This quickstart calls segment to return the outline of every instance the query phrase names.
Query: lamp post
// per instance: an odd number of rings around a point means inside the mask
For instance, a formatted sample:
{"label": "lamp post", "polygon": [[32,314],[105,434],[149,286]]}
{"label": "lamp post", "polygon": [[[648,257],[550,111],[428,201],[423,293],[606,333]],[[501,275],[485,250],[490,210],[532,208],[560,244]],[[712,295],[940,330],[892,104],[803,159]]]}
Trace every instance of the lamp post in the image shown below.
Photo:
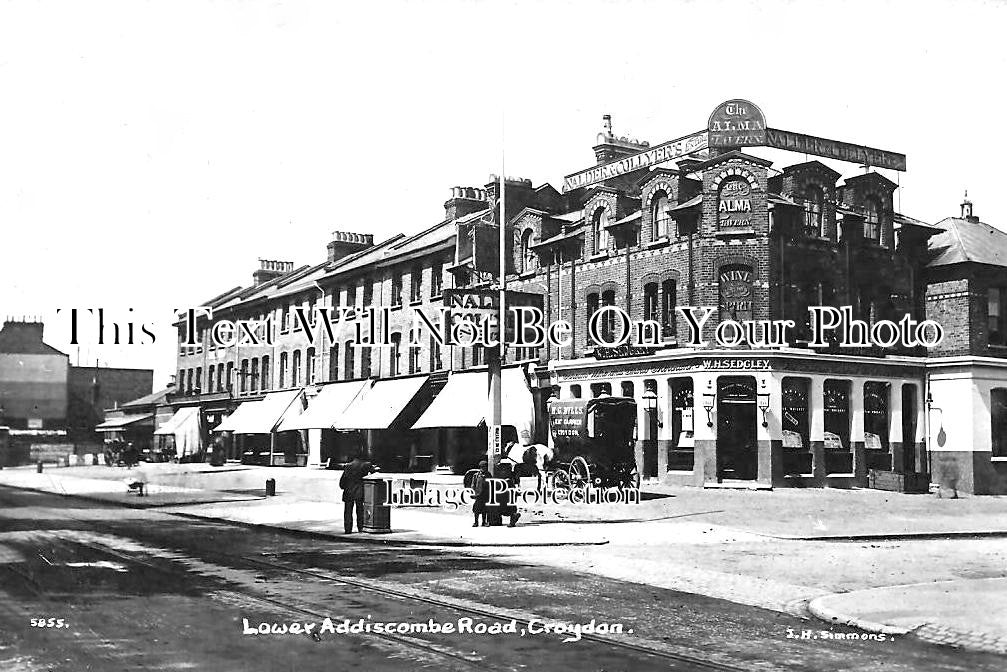
{"label": "lamp post", "polygon": [[758,403],[758,407],[762,413],[762,427],[768,427],[768,410],[770,406],[770,394],[766,387],[766,381],[763,379],[760,386],[761,388],[757,395]]}
{"label": "lamp post", "polygon": [[647,459],[647,456],[656,452],[657,446],[657,412],[658,400],[657,395],[654,390],[648,387],[644,392],[641,397],[646,417],[646,434],[644,437],[644,462],[642,471],[647,476],[648,466],[651,461]]}
{"label": "lamp post", "polygon": [[713,427],[712,415],[712,411],[715,405],[716,395],[712,388],[712,381],[707,381],[707,389],[702,393],[703,407],[707,414],[707,427]]}

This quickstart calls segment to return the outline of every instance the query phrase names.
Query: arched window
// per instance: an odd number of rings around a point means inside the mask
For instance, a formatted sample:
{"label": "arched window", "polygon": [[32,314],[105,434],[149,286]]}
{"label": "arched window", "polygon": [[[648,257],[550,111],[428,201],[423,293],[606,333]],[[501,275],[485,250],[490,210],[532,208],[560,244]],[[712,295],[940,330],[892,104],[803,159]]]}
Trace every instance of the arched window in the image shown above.
{"label": "arched window", "polygon": [[819,186],[811,184],[805,189],[804,208],[805,221],[804,226],[805,235],[812,236],[826,237],[824,214],[824,192]]}
{"label": "arched window", "polygon": [[339,343],[335,343],[330,346],[329,359],[329,380],[334,381],[338,380],[339,358]]}
{"label": "arched window", "polygon": [[302,356],[300,350],[294,350],[292,355],[291,376],[291,386],[296,386],[300,385],[301,379],[301,366]]}
{"label": "arched window", "polygon": [[662,300],[661,316],[662,332],[662,337],[670,337],[676,334],[675,308],[677,304],[677,284],[675,280],[670,279],[662,282],[661,288]]}
{"label": "arched window", "polygon": [[658,306],[658,285],[655,281],[644,285],[644,308],[643,312],[644,320],[659,321]]}
{"label": "arched window", "polygon": [[881,216],[882,210],[880,200],[873,196],[866,199],[866,215],[864,223],[864,238],[877,243],[881,243]]}
{"label": "arched window", "polygon": [[592,254],[596,254],[608,250],[608,233],[607,229],[608,221],[608,214],[606,208],[598,208],[593,215],[592,226]]}
{"label": "arched window", "polygon": [[279,373],[278,378],[279,388],[282,389],[287,387],[289,360],[289,352],[283,352],[280,354],[279,365]]}
{"label": "arched window", "polygon": [[306,350],[305,367],[305,384],[315,384],[315,361],[316,353],[315,348],[311,347]]}
{"label": "arched window", "polygon": [[654,240],[670,236],[670,228],[671,218],[669,210],[669,202],[667,194],[663,191],[659,191],[655,196],[653,200],[652,211],[652,235]]}
{"label": "arched window", "polygon": [[441,348],[439,342],[431,335],[430,340],[429,354],[430,362],[430,371],[440,371],[443,367],[443,363],[441,353]]}
{"label": "arched window", "polygon": [[234,362],[228,362],[226,365],[226,370],[225,389],[233,393],[234,375]]}
{"label": "arched window", "polygon": [[353,342],[348,341],[345,345],[344,352],[344,364],[343,368],[344,374],[344,379],[352,379],[355,377],[354,356]]}
{"label": "arched window", "polygon": [[[605,341],[610,342],[614,339],[615,323],[616,317],[613,311],[607,311],[604,316],[602,327],[602,333]],[[615,294],[614,290],[607,290],[601,294],[601,301],[603,306],[615,306]]]}
{"label": "arched window", "polygon": [[241,393],[245,393],[248,390],[249,360],[243,358],[240,365],[240,376],[239,389]]}
{"label": "arched window", "polygon": [[420,362],[420,357],[421,353],[416,332],[411,332],[408,348],[409,373],[414,374],[419,372],[421,367]]}
{"label": "arched window", "polygon": [[270,390],[270,375],[271,371],[270,366],[270,357],[266,355],[262,357],[261,364],[261,390]]}
{"label": "arched window", "polygon": [[224,391],[226,388],[226,382],[224,376],[224,364],[220,362],[217,366],[217,391],[220,392]]}
{"label": "arched window", "polygon": [[207,371],[207,391],[212,394],[215,390],[214,384],[215,372],[216,366],[210,365]]}
{"label": "arched window", "polygon": [[259,359],[254,357],[251,361],[251,370],[250,374],[251,382],[251,391],[254,393],[258,391],[259,387]]}
{"label": "arched window", "polygon": [[587,341],[592,342],[590,335],[590,331],[588,328],[592,317],[599,307],[599,293],[589,293],[586,298],[586,314],[585,333],[588,334]]}
{"label": "arched window", "polygon": [[520,260],[521,268],[521,272],[529,272],[535,270],[536,266],[536,253],[531,249],[533,234],[533,229],[528,229],[522,234],[520,248],[521,256]]}
{"label": "arched window", "polygon": [[402,338],[401,333],[395,333],[391,335],[390,361],[389,376],[398,376],[400,372],[401,338]]}

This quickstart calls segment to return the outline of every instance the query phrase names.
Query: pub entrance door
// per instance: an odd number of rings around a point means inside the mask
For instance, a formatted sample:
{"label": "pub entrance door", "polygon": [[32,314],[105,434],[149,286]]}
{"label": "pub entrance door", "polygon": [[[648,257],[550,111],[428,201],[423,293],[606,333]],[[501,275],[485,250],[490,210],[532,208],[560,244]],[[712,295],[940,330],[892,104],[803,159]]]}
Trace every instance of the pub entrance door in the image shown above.
{"label": "pub entrance door", "polygon": [[717,388],[717,445],[718,479],[734,479],[753,480],[757,478],[758,462],[758,450],[756,420],[756,383],[754,378],[749,376],[725,376],[718,379]]}

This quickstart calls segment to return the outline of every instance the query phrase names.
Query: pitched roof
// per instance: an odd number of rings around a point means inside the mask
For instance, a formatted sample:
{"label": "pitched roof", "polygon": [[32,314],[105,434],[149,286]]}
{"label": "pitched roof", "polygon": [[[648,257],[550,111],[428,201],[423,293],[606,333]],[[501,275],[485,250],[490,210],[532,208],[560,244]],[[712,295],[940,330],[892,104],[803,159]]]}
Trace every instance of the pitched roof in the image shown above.
{"label": "pitched roof", "polygon": [[157,405],[163,403],[167,395],[175,390],[174,385],[169,385],[168,387],[125,403],[119,405],[118,409],[125,409],[142,406]]}
{"label": "pitched roof", "polygon": [[970,262],[998,266],[1007,266],[1007,233],[982,222],[955,218],[948,218],[938,223],[942,232],[930,238],[928,247],[931,254],[930,267]]}

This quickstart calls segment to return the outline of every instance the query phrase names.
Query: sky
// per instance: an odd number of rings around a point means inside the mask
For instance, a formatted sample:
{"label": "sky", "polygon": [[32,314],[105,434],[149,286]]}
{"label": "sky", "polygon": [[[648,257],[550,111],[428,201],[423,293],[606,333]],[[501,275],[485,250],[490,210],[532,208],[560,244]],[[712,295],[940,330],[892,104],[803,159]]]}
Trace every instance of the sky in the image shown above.
{"label": "sky", "polygon": [[[64,2],[14,0],[0,6],[0,316],[39,316],[46,324],[46,342],[68,353],[73,363],[153,368],[160,388],[175,370],[173,312],[249,282],[260,258],[288,260],[298,265],[323,261],[332,230],[373,233],[376,240],[420,231],[440,221],[452,186],[483,186],[505,161],[505,174],[560,187],[563,176],[591,165],[602,114],[612,114],[615,133],[657,143],[703,129],[712,110],[722,101],[741,97],[760,105],[769,126],[904,153],[908,171],[882,173],[899,183],[897,210],[930,223],[957,214],[965,188],[981,220],[1007,229],[998,158],[1007,142],[997,119],[1007,106],[1003,83],[1007,4],[1000,2],[684,2],[680,1],[478,2]],[[96,324],[82,311],[77,346],[71,345],[69,310],[102,307],[107,323],[135,324],[134,345],[98,345]],[[756,150],[782,168],[804,156]],[[854,165],[824,161],[848,177],[861,171]]]}

